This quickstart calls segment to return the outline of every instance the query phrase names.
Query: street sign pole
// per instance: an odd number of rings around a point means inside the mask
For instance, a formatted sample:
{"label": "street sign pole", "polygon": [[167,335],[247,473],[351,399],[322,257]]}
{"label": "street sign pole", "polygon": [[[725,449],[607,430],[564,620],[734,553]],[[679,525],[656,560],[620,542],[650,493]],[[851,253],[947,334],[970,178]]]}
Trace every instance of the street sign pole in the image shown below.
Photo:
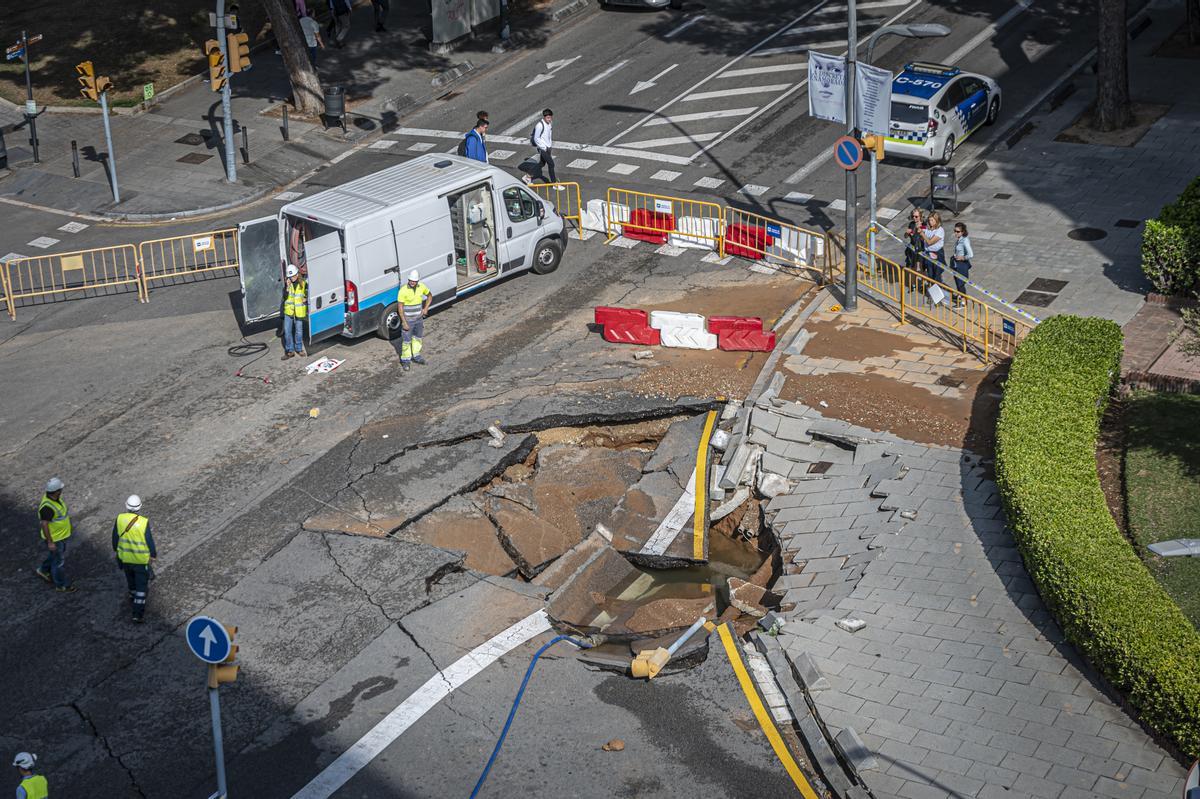
{"label": "street sign pole", "polygon": [[99,95],[104,125],[107,151],[107,161],[109,168],[114,198],[114,203],[120,204],[120,198],[114,151],[112,141],[107,99],[107,90]]}
{"label": "street sign pole", "polygon": [[218,667],[210,664],[208,686],[212,724],[217,782],[218,789],[215,799],[225,799],[227,792],[225,766],[223,754],[223,740],[219,696],[219,691],[214,673]]}
{"label": "street sign pole", "polygon": [[873,150],[869,153],[870,163],[869,212],[868,243],[870,268],[873,273],[875,269],[876,238],[875,229],[876,222],[877,184],[877,158]]}
{"label": "street sign pole", "polygon": [[39,150],[39,143],[36,128],[36,113],[30,113],[30,105],[33,101],[30,66],[29,43],[27,32],[22,30],[22,55],[24,63],[25,78],[27,89],[27,101],[25,117],[30,131],[30,142],[32,150],[34,163],[40,163]]}
{"label": "street sign pole", "polygon": [[224,799],[228,796],[223,751],[223,737],[219,697],[219,687],[222,682],[234,682],[238,668],[235,662],[238,647],[233,645],[233,637],[237,631],[237,627],[226,627],[212,617],[198,616],[189,621],[185,629],[185,639],[190,650],[198,658],[208,664],[207,683],[211,716],[218,791],[208,799]]}
{"label": "street sign pole", "polygon": [[229,68],[230,64],[225,24],[225,0],[216,0],[217,32],[217,38],[224,61],[226,72],[226,77],[222,90],[223,134],[224,142],[226,172],[227,180],[233,184],[237,179],[234,151],[231,105],[231,82],[229,78]]}
{"label": "street sign pole", "polygon": [[[848,311],[855,311],[857,307],[857,190],[856,169],[846,170],[846,204],[845,287],[844,308]],[[857,41],[856,0],[848,0],[847,6],[848,20],[848,45],[845,76],[845,92],[847,131],[849,136],[856,136],[855,68]]]}

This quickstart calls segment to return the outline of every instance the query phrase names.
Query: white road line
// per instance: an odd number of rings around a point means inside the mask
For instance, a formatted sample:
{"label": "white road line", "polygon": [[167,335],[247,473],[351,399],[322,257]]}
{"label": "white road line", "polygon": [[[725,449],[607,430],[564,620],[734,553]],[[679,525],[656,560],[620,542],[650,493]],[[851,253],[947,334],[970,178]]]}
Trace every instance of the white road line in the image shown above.
{"label": "white road line", "polygon": [[627,148],[639,149],[671,146],[708,141],[720,135],[720,131],[714,132],[646,140],[635,142],[626,142],[622,145]]}
{"label": "white road line", "polygon": [[[562,141],[556,141],[554,146],[556,151],[585,153],[591,155],[605,155],[629,158],[635,158],[669,164],[688,165],[692,162],[688,157],[602,145],[593,145]],[[417,128],[397,128],[390,135],[414,137],[439,138],[458,141],[463,134],[455,131],[451,131]],[[488,135],[488,144],[501,144],[529,148],[531,145],[526,137],[516,138],[504,135]],[[338,158],[349,156],[353,151],[348,151]]]}
{"label": "white road line", "polygon": [[[871,2],[861,3],[856,3],[856,11],[864,11],[905,5],[910,0],[875,0]],[[822,10],[822,14],[841,12],[846,12],[849,7],[845,4],[837,4],[839,5],[827,6]]]}
{"label": "white road line", "polygon": [[640,554],[662,555],[673,542],[686,522],[692,517],[696,501],[695,492],[696,473],[694,468],[692,474],[687,482],[686,487],[680,497],[647,541]]}
{"label": "white road line", "polygon": [[786,178],[784,182],[789,184],[793,184],[797,183],[823,164],[831,160],[831,156],[829,152],[823,152],[812,159],[798,170]]}
{"label": "white road line", "polygon": [[796,63],[784,64],[761,67],[731,70],[724,72],[717,76],[719,78],[727,78],[779,72],[804,70],[808,67],[806,62],[800,62]]}
{"label": "white road line", "polygon": [[793,85],[786,83],[778,84],[744,87],[691,94],[683,98],[684,102],[695,101],[758,93],[785,91]]}
{"label": "white road line", "polygon": [[602,81],[613,74],[624,66],[629,63],[628,59],[619,62],[585,82],[585,85],[591,86],[601,82]]}
{"label": "white road line", "polygon": [[834,30],[845,30],[847,22],[834,22],[793,28],[787,30],[784,35],[794,35],[804,33]]}
{"label": "white road line", "polygon": [[[544,116],[541,111],[537,111],[506,129],[500,132],[500,136],[511,136],[516,133],[532,129],[532,125]],[[496,138],[495,136],[488,136],[489,140]]]}
{"label": "white road line", "polygon": [[840,45],[844,46],[845,40],[839,40],[809,43],[798,45],[784,46],[773,48],[769,48],[756,52],[751,56],[756,58],[797,53],[805,53],[815,50],[819,50],[827,48],[836,47]]}
{"label": "white road line", "polygon": [[638,93],[646,89],[651,88],[657,84],[655,82],[677,67],[679,64],[673,64],[648,80],[636,82],[634,86],[629,93],[631,95]]}
{"label": "white road line", "polygon": [[291,799],[328,799],[438,703],[473,677],[514,649],[551,629],[549,620],[544,610],[538,610],[474,649],[428,680],[304,787]]}
{"label": "white road line", "polygon": [[1032,0],[1018,0],[1018,4],[1008,11],[993,23],[952,53],[943,63],[950,64],[955,64],[966,55],[972,52],[1013,19],[1029,8],[1032,4]]}
{"label": "white road line", "polygon": [[352,148],[330,159],[330,164],[336,164],[355,154],[357,148]]}
{"label": "white road line", "polygon": [[700,21],[705,19],[705,15],[701,14],[693,17],[684,22],[680,25],[663,36],[664,39],[669,39],[680,33]]}
{"label": "white road line", "polygon": [[647,121],[643,127],[648,127],[711,119],[744,116],[754,112],[757,107],[727,109],[715,111],[686,114],[657,118]]}

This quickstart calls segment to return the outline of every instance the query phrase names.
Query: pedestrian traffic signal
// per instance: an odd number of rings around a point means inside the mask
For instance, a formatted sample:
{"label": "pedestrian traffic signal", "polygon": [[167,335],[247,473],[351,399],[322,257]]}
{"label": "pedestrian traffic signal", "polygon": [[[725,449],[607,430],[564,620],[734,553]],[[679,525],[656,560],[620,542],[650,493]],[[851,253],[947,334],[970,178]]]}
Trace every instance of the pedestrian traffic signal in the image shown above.
{"label": "pedestrian traffic signal", "polygon": [[883,160],[885,156],[885,137],[877,134],[867,134],[862,137],[862,144],[865,149],[873,151],[876,161]]}
{"label": "pedestrian traffic signal", "polygon": [[215,92],[220,91],[224,88],[227,77],[225,65],[225,58],[221,51],[220,44],[217,40],[206,40],[205,48],[208,64],[211,90]]}
{"label": "pedestrian traffic signal", "polygon": [[223,625],[230,642],[229,653],[220,664],[213,664],[209,666],[208,675],[208,687],[212,689],[218,688],[220,684],[229,683],[236,681],[239,667],[235,662],[239,647],[233,643],[238,629],[237,626]]}
{"label": "pedestrian traffic signal", "polygon": [[99,94],[96,88],[96,84],[93,65],[91,61],[85,61],[75,66],[75,70],[79,76],[77,79],[80,86],[80,92],[82,96],[96,102]]}
{"label": "pedestrian traffic signal", "polygon": [[234,73],[246,70],[251,66],[249,56],[248,33],[227,33],[227,48],[229,72]]}

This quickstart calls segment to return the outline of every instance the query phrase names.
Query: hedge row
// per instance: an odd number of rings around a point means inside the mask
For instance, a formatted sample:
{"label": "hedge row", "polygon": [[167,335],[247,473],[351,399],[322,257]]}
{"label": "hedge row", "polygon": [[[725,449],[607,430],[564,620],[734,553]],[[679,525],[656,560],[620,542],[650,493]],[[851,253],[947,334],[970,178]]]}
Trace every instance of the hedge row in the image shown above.
{"label": "hedge row", "polygon": [[1172,741],[1189,757],[1200,756],[1200,635],[1148,571],[1115,524],[1107,508],[1097,473],[1095,451],[1100,419],[1121,363],[1122,332],[1115,323],[1102,319],[1056,316],[1039,325],[1018,348],[1006,386],[998,423],[996,472],[1008,519],[1030,575],[1067,638],[1136,709],[1145,723]]}
{"label": "hedge row", "polygon": [[1142,240],[1142,269],[1158,293],[1184,295],[1200,291],[1200,177],[1196,177],[1175,201],[1164,206],[1157,219],[1147,220]]}

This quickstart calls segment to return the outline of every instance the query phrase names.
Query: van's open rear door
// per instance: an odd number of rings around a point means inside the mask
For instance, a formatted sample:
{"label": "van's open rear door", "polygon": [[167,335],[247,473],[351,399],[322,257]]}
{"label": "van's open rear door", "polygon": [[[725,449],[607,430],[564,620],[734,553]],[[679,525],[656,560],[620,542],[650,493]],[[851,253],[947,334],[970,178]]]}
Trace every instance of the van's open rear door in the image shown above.
{"label": "van's open rear door", "polygon": [[343,330],[346,315],[345,278],[341,231],[334,231],[305,242],[306,263],[308,271],[308,303],[307,332],[309,342],[316,342],[338,334]]}
{"label": "van's open rear door", "polygon": [[245,322],[254,322],[278,316],[281,311],[284,277],[280,258],[279,221],[277,216],[272,216],[238,224],[239,277],[241,284]]}

